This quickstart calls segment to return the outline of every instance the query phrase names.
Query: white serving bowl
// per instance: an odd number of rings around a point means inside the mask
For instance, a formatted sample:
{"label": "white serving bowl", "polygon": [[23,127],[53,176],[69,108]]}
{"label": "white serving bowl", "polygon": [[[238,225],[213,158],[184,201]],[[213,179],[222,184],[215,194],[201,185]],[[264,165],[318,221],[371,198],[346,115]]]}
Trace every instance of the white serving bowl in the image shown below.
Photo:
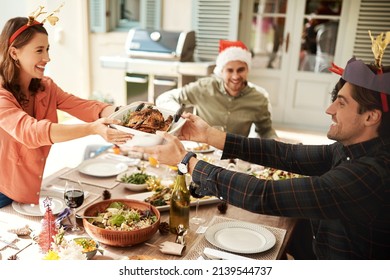
{"label": "white serving bowl", "polygon": [[[163,143],[163,139],[161,136],[154,134],[141,131],[124,126],[120,125],[110,125],[119,130],[130,133],[134,135],[132,139],[127,141],[127,142],[119,147],[123,148],[135,146],[153,146],[158,145]],[[138,106],[138,104],[131,104],[123,107],[119,110],[108,117],[111,118],[122,120],[123,116],[127,114],[129,110],[134,111]],[[186,121],[184,118],[180,117],[179,121],[172,124],[172,126],[169,130],[169,134],[177,135]],[[154,106],[154,108],[159,110],[163,115],[166,120],[170,114],[172,117],[177,112]]]}
{"label": "white serving bowl", "polygon": [[[140,171],[130,170],[129,170],[118,175],[116,179],[119,182],[121,182],[121,186],[122,185],[127,189],[138,192],[147,190],[148,186],[148,184],[146,183],[140,184],[130,183],[126,183],[121,181],[121,178],[125,175],[129,176],[134,173],[138,173]],[[146,172],[144,172],[148,175],[156,177],[156,176],[157,175]]]}

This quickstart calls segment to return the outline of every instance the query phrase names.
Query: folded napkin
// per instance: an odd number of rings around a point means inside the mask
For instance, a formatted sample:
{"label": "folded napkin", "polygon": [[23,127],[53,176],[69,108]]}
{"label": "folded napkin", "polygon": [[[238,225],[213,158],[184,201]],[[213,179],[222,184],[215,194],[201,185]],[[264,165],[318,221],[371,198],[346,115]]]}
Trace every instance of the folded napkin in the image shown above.
{"label": "folded napkin", "polygon": [[29,236],[32,231],[29,225],[25,225],[23,226],[11,226],[8,230],[8,232],[15,234],[18,236]]}
{"label": "folded napkin", "polygon": [[167,241],[166,241],[160,244],[160,251],[165,254],[167,254],[181,256],[183,251],[185,247],[186,246],[178,243]]}
{"label": "folded napkin", "polygon": [[72,215],[72,211],[68,207],[58,214],[56,219],[55,222],[58,227],[62,226],[65,230],[72,227],[73,226],[70,217]]}

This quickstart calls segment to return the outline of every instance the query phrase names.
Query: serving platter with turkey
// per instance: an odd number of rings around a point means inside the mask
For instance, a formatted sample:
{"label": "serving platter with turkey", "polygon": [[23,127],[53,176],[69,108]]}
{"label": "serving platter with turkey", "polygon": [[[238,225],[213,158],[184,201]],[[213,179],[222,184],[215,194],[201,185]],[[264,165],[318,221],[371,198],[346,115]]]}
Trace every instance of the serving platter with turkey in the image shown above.
{"label": "serving platter with turkey", "polygon": [[139,103],[134,104],[134,103],[123,107],[109,116],[109,117],[121,120],[122,124],[120,125],[112,124],[111,126],[119,130],[133,134],[133,138],[125,143],[120,147],[133,146],[152,146],[161,144],[163,142],[163,138],[155,133],[158,131],[168,131],[169,134],[177,135],[184,124],[186,120],[184,118],[180,117],[177,122],[172,121],[176,112],[151,105],[145,105],[141,108]]}

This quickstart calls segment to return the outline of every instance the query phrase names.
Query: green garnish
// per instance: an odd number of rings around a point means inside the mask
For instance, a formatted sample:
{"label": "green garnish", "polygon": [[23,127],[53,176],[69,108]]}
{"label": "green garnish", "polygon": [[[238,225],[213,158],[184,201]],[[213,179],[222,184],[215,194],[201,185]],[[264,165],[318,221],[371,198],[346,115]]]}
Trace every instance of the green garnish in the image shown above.
{"label": "green garnish", "polygon": [[124,183],[141,184],[145,184],[147,180],[152,176],[141,172],[139,173],[134,173],[130,175],[124,174],[120,179],[120,181]]}

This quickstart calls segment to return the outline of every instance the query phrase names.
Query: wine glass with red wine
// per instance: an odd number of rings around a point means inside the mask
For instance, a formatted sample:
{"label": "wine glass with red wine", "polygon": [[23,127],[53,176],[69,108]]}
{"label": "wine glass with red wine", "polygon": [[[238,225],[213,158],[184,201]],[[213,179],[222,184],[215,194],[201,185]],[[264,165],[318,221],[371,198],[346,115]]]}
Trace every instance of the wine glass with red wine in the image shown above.
{"label": "wine glass with red wine", "polygon": [[198,216],[198,210],[200,199],[200,198],[205,197],[197,192],[198,187],[199,189],[199,185],[198,185],[192,181],[191,182],[189,185],[189,189],[191,196],[197,199],[196,201],[196,205],[195,216],[190,219],[190,222],[197,225],[202,224],[205,222],[205,219],[201,217]]}
{"label": "wine glass with red wine", "polygon": [[67,181],[65,186],[64,197],[65,203],[72,211],[71,218],[72,223],[72,227],[70,228],[70,232],[74,234],[85,232],[82,228],[77,225],[76,216],[76,208],[80,207],[83,204],[84,200],[84,192],[81,182],[77,183],[69,182]]}

